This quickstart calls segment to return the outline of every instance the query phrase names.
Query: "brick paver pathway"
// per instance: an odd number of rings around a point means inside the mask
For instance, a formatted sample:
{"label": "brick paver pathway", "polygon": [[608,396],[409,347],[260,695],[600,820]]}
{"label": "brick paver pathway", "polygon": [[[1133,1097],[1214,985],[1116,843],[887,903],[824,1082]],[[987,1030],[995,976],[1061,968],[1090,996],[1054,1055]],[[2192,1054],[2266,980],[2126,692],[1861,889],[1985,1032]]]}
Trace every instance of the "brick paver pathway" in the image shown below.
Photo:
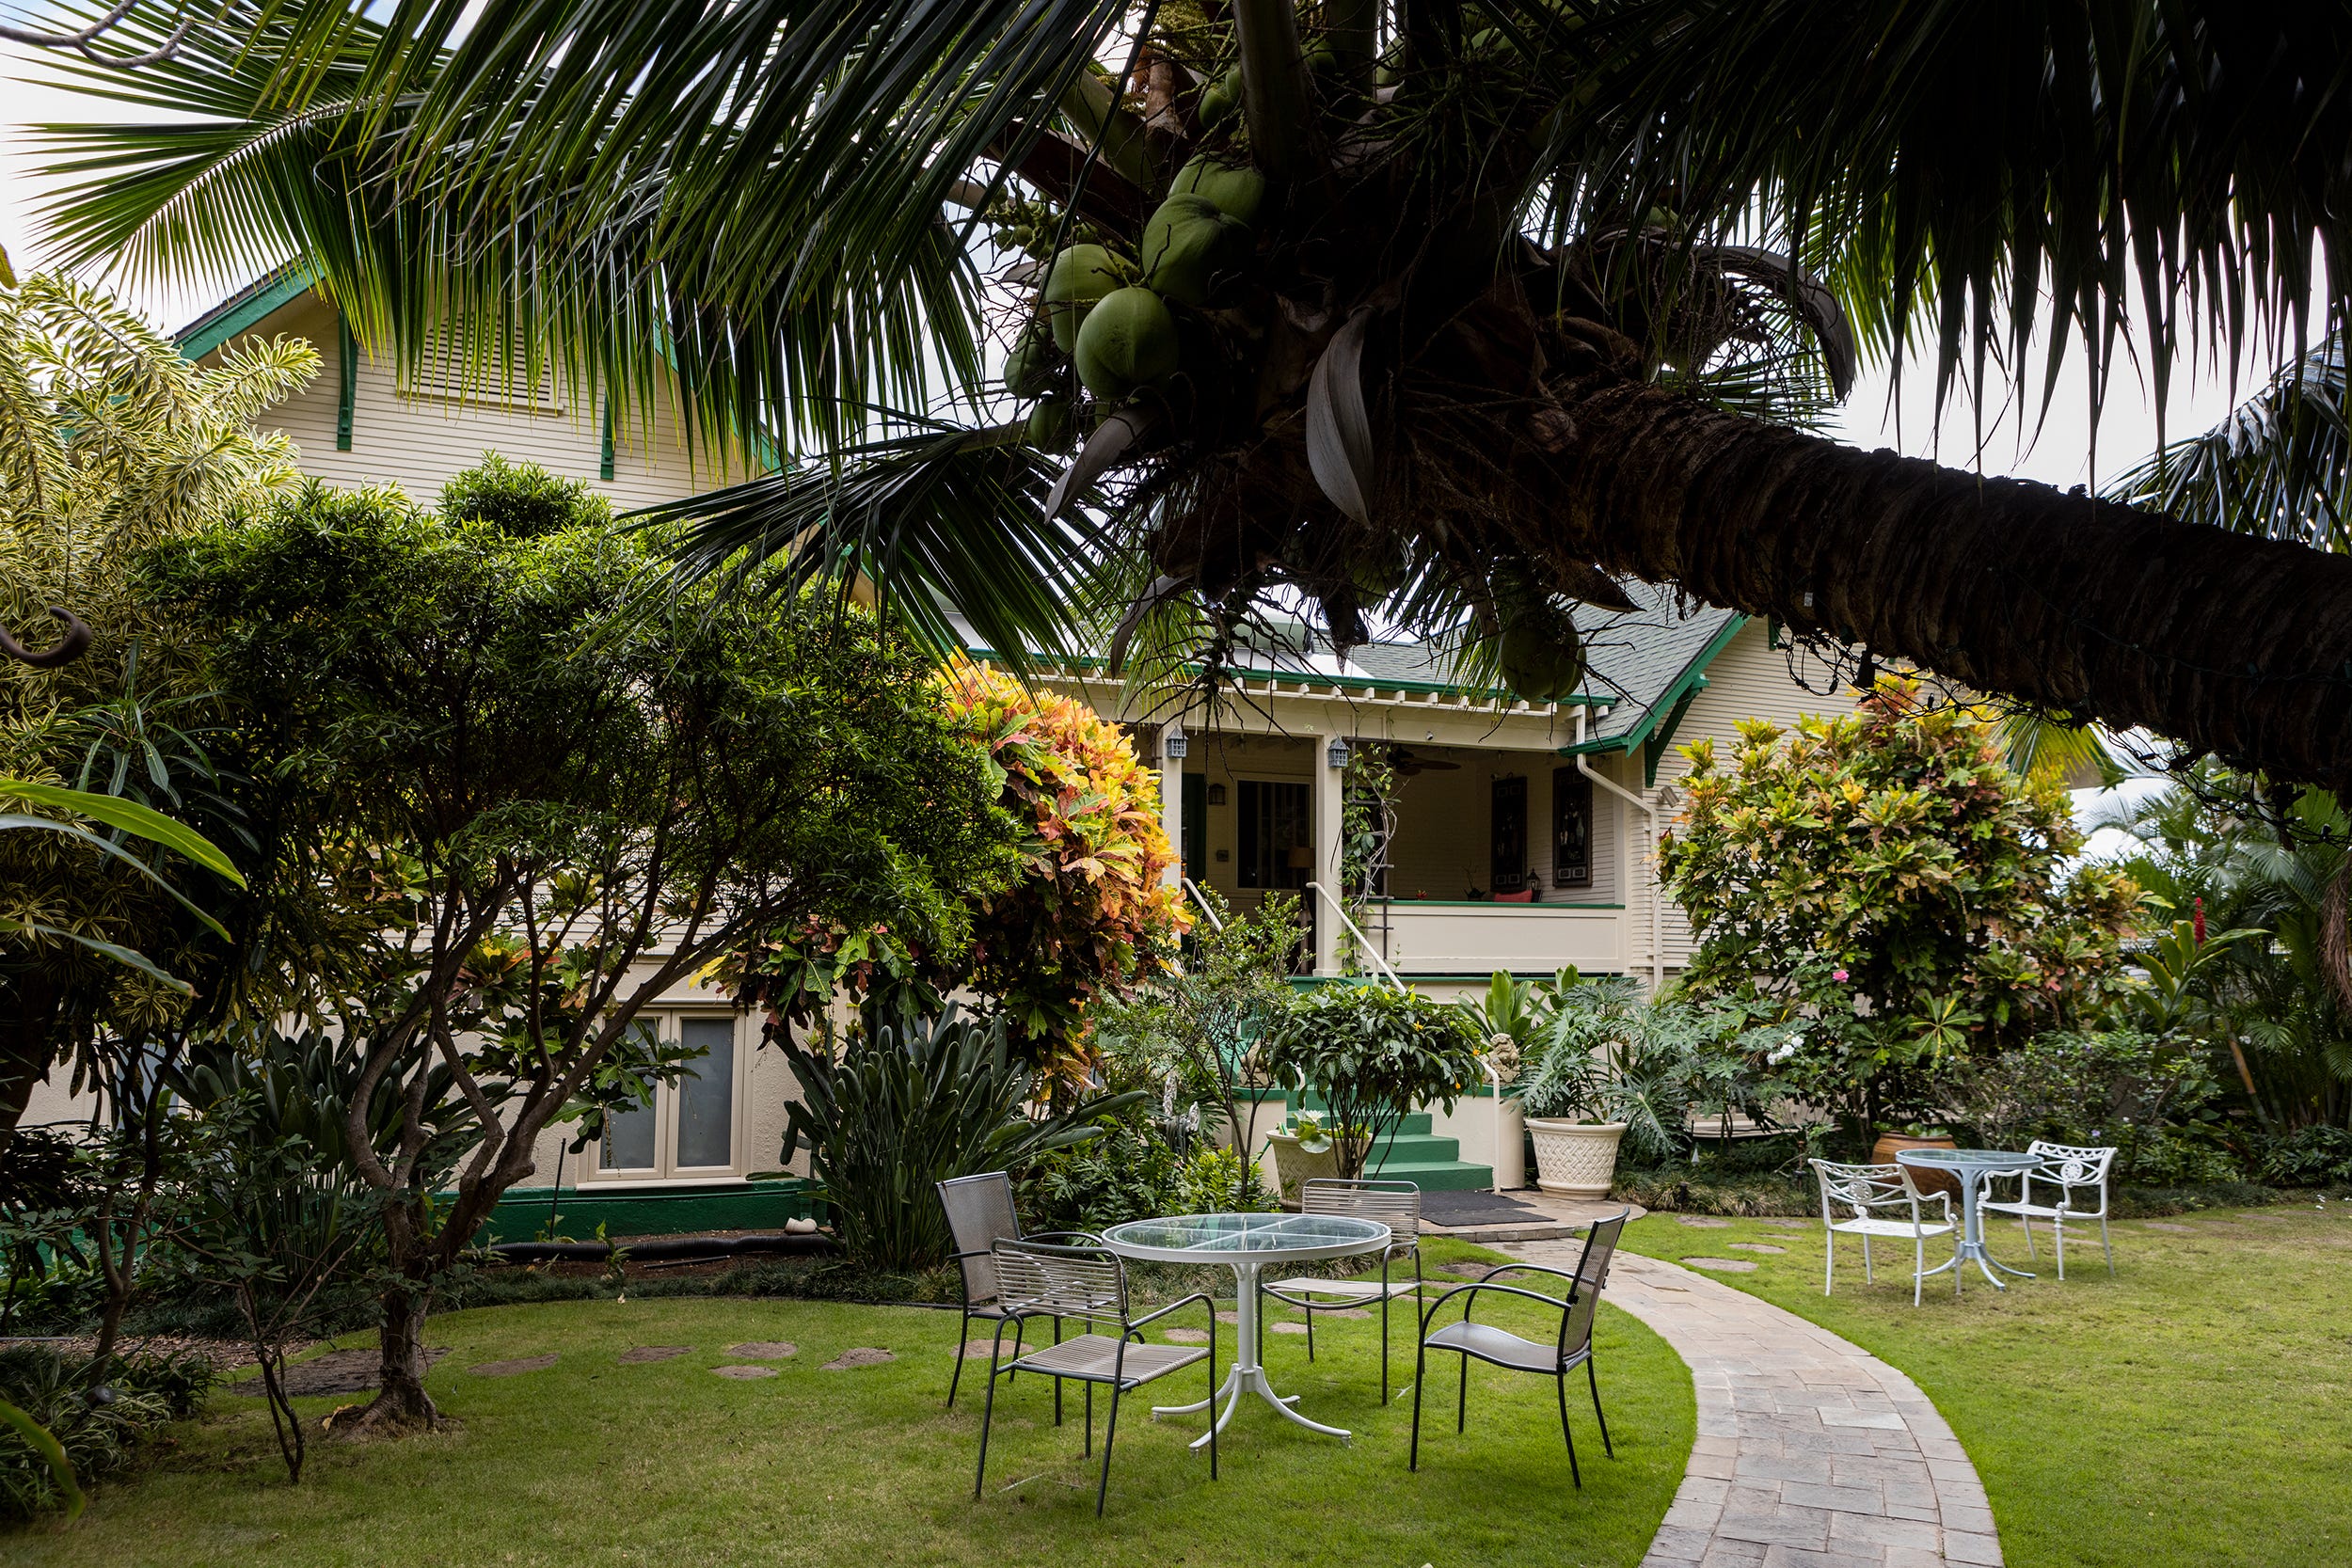
{"label": "brick paver pathway", "polygon": [[[1932,1404],[1905,1374],[1835,1335],[1764,1301],[1669,1262],[1620,1252],[1613,1264],[1605,1299],[1633,1314],[1668,1341],[1692,1370],[1697,1399],[1697,1435],[1684,1480],[1643,1565],[1654,1568],[1939,1568],[1945,1564],[1998,1566],[2002,1561],[1994,1523],[1975,1469]],[[1532,1262],[1572,1269],[1581,1242],[1550,1240],[1502,1248]]]}

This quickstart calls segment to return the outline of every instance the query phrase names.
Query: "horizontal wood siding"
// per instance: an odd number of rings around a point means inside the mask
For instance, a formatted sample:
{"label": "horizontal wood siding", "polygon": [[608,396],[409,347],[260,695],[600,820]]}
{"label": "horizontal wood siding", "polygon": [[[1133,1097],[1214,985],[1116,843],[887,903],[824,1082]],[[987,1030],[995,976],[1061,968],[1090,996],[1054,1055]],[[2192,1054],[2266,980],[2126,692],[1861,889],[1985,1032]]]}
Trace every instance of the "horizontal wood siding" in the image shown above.
{"label": "horizontal wood siding", "polygon": [[623,511],[683,498],[728,482],[705,453],[689,456],[672,411],[663,409],[650,433],[637,431],[626,419],[616,425],[613,479],[600,479],[604,427],[600,408],[566,400],[562,411],[541,411],[498,403],[453,402],[403,393],[391,364],[362,357],[356,372],[351,451],[337,451],[341,334],[333,308],[307,293],[265,318],[256,330],[262,337],[285,335],[308,340],[321,355],[322,372],[306,388],[264,417],[263,423],[282,430],[298,445],[303,473],[341,485],[392,483],[420,502],[430,503],[448,480],[493,451],[512,462],[534,464],[560,477],[583,481]]}

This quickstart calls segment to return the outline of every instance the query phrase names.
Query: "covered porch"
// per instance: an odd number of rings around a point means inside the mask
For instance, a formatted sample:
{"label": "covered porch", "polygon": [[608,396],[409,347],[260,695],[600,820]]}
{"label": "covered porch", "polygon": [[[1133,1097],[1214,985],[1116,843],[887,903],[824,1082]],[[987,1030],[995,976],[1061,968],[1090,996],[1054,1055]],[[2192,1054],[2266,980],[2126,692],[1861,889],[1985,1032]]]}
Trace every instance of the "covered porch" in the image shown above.
{"label": "covered porch", "polygon": [[[1490,712],[1477,716],[1493,739],[1484,744],[1446,736],[1411,742],[1355,730],[1303,734],[1238,727],[1163,734],[1163,802],[1186,878],[1241,910],[1254,910],[1269,892],[1295,891],[1309,911],[1314,935],[1308,973],[1334,975],[1348,968],[1349,933],[1339,906],[1348,904],[1371,955],[1416,983],[1482,980],[1495,969],[1539,974],[1571,964],[1587,973],[1622,973],[1629,964],[1625,905],[1638,848],[1629,834],[1629,806],[1611,790],[1610,764],[1563,755],[1551,725],[1502,721]],[[1397,781],[1387,803],[1387,831],[1361,878],[1347,863],[1343,846],[1347,758],[1365,744],[1390,746]]]}

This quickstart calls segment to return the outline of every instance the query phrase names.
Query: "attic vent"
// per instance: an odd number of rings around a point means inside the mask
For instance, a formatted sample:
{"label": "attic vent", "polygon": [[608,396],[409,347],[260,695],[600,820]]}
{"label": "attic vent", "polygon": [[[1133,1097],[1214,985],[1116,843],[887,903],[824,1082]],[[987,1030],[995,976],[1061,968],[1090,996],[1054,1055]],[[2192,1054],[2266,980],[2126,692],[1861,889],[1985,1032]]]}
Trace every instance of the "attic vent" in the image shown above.
{"label": "attic vent", "polygon": [[437,331],[416,367],[403,374],[399,388],[401,396],[420,401],[522,409],[533,413],[561,413],[564,405],[553,365],[543,364],[534,384],[525,385],[525,356],[517,346],[500,357],[470,350],[445,328]]}

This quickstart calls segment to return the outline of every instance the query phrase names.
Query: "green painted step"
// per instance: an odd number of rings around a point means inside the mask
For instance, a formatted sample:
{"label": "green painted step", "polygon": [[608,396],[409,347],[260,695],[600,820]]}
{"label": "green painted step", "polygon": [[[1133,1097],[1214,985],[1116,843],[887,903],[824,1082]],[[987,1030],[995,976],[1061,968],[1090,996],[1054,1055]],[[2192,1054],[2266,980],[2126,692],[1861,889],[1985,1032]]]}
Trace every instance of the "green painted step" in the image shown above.
{"label": "green painted step", "polygon": [[1371,1173],[1383,1179],[1414,1180],[1423,1191],[1469,1191],[1490,1190],[1495,1186],[1491,1166],[1456,1162],[1440,1163],[1383,1163]]}

